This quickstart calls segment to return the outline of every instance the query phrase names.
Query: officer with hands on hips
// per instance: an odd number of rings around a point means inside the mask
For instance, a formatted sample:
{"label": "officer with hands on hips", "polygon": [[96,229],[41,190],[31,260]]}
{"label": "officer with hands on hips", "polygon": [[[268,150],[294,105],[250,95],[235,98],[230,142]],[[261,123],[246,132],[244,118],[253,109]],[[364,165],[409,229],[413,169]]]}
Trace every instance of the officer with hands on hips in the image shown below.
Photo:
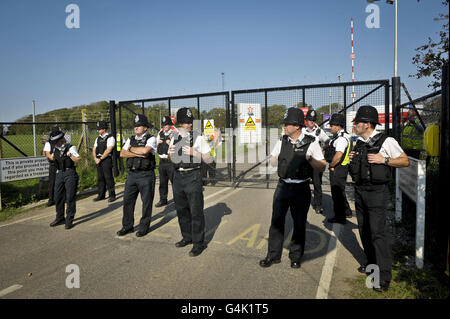
{"label": "officer with hands on hips", "polygon": [[120,157],[126,159],[126,165],[129,170],[125,185],[123,205],[123,210],[122,229],[117,232],[117,236],[123,236],[134,231],[134,210],[138,194],[140,193],[142,202],[142,214],[136,235],[138,237],[145,236],[149,231],[152,213],[155,183],[155,175],[154,170],[156,166],[155,158],[156,142],[156,138],[147,132],[150,125],[145,115],[137,114],[134,120],[134,131],[136,135],[128,139],[121,150]]}
{"label": "officer with hands on hips", "polygon": [[[303,134],[312,136],[318,141],[320,145],[324,144],[328,142],[329,138],[325,131],[319,127],[316,123],[317,119],[317,115],[316,111],[311,109],[307,112],[306,119],[306,127],[301,128]],[[316,170],[314,170],[312,179],[314,188],[313,194],[314,194],[312,205],[315,212],[319,214],[323,213],[322,200],[322,179],[323,173]]]}
{"label": "officer with hands on hips", "polygon": [[[49,159],[55,162],[56,172],[54,191],[54,196],[56,207],[56,219],[49,225],[52,227],[63,224],[65,224],[65,229],[71,229],[73,226],[73,222],[76,211],[76,195],[79,177],[76,171],[75,163],[80,162],[80,156],[77,151],[76,148],[66,141],[65,134],[58,128],[60,130],[53,130],[50,136],[50,142],[54,148],[53,153],[49,155]],[[66,214],[66,218],[65,215],[65,202],[67,203]]]}
{"label": "officer with hands on hips", "polygon": [[176,115],[177,122],[179,126],[178,131],[174,136],[169,147],[169,158],[172,162],[175,168],[173,183],[173,195],[182,237],[181,241],[175,244],[176,247],[183,247],[193,243],[193,248],[188,254],[193,257],[200,255],[206,247],[206,243],[204,242],[205,232],[204,204],[201,165],[202,161],[206,163],[211,163],[210,147],[202,136],[200,131],[193,130],[193,116],[190,108],[180,108]]}
{"label": "officer with hands on hips", "polygon": [[351,163],[349,169],[355,185],[355,205],[359,231],[363,247],[367,260],[366,264],[358,268],[359,272],[366,273],[366,267],[371,264],[378,265],[380,272],[380,286],[372,288],[379,292],[388,290],[391,278],[392,260],[390,238],[386,223],[387,194],[386,189],[391,179],[391,167],[399,168],[409,166],[409,160],[406,154],[395,139],[379,132],[375,128],[378,123],[378,111],[372,106],[366,105],[359,108],[353,121],[353,130],[359,136],[354,149],[349,155]]}
{"label": "officer with hands on hips", "polygon": [[285,218],[287,212],[290,207],[294,227],[292,238],[289,247],[289,256],[292,268],[300,268],[300,260],[304,253],[307,215],[311,200],[311,193],[309,182],[313,175],[313,170],[324,171],[326,164],[319,144],[313,137],[303,134],[301,129],[304,125],[304,116],[303,111],[295,107],[291,107],[287,111],[282,122],[285,134],[281,140],[277,142],[271,154],[270,162],[273,167],[278,163],[277,173],[280,178],[274,194],[271,224],[269,231],[268,248],[267,257],[259,262],[261,267],[269,267],[273,264],[281,262],[284,238]]}
{"label": "officer with hands on hips", "polygon": [[349,135],[344,129],[345,123],[345,119],[344,115],[337,113],[331,115],[329,123],[331,132],[333,136],[327,144],[325,148],[325,158],[329,165],[329,174],[334,213],[334,217],[328,219],[328,222],[335,223],[346,224],[346,217],[351,217],[352,213],[346,196],[345,189],[348,172],[349,156],[349,152],[351,148],[351,140]]}
{"label": "officer with hands on hips", "polygon": [[116,200],[113,172],[112,169],[112,152],[115,146],[115,137],[107,133],[108,126],[106,122],[102,120],[97,122],[97,131],[99,134],[94,143],[92,154],[97,167],[97,175],[98,195],[93,201],[97,201],[105,199],[106,189],[108,189],[109,195],[108,203]]}
{"label": "officer with hands on hips", "polygon": [[168,204],[167,198],[168,196],[168,185],[169,179],[173,186],[173,177],[174,171],[173,164],[169,161],[168,156],[169,145],[174,132],[171,128],[173,124],[170,116],[164,116],[162,119],[162,128],[158,135],[157,142],[157,152],[159,156],[159,192],[160,198],[159,202],[154,207],[161,207]]}

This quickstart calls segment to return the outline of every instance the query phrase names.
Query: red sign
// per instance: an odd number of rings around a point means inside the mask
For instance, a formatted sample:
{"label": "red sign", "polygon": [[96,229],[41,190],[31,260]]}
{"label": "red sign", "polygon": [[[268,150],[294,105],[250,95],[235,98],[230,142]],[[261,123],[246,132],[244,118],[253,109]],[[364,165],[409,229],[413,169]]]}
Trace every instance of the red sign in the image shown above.
{"label": "red sign", "polygon": [[[379,123],[381,124],[385,124],[385,113],[379,113]],[[407,112],[402,112],[400,115],[400,122],[402,122],[403,118],[406,118],[407,116]],[[392,113],[390,113],[389,116],[389,123],[392,123]]]}

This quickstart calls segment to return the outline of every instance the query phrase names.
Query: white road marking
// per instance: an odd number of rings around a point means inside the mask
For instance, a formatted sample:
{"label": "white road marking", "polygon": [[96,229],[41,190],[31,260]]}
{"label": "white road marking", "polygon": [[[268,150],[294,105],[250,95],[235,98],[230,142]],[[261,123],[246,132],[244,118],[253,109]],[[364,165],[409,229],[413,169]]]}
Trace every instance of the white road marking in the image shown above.
{"label": "white road marking", "polygon": [[5,289],[0,291],[0,297],[2,297],[17,290],[22,288],[24,286],[16,284],[14,285],[9,287]]}
{"label": "white road marking", "polygon": [[340,246],[340,243],[337,239],[340,233],[341,228],[341,224],[337,223],[333,223],[332,231],[328,233],[330,234],[330,238],[326,256],[319,283],[316,295],[316,299],[328,299],[328,295],[331,283],[334,268],[336,261],[336,257],[337,251]]}

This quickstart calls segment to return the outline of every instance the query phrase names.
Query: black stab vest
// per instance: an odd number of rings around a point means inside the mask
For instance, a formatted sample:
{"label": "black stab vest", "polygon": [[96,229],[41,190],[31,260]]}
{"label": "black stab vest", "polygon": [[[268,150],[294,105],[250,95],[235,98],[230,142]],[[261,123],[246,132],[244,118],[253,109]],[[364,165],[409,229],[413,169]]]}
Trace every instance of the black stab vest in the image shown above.
{"label": "black stab vest", "polygon": [[163,130],[159,134],[160,140],[163,142],[157,145],[157,153],[160,155],[166,155],[168,154],[169,144],[167,144],[167,141],[171,142],[170,141],[172,136],[171,132],[166,136]]}
{"label": "black stab vest", "polygon": [[179,134],[175,134],[174,141],[175,151],[176,155],[171,156],[171,160],[174,164],[174,168],[177,169],[181,168],[184,169],[196,169],[201,167],[201,160],[192,156],[187,155],[183,154],[182,149],[185,146],[193,147],[194,143],[194,137],[196,138],[201,135],[199,132],[189,131],[187,135],[183,137]]}
{"label": "black stab vest", "polygon": [[[107,148],[107,139],[111,136],[110,134],[106,134],[104,137],[98,136],[97,140],[96,155],[97,158],[100,158],[106,150]],[[109,157],[111,156],[111,152],[108,156]]]}
{"label": "black stab vest", "polygon": [[[155,169],[156,165],[155,155],[153,155],[151,151],[144,158],[138,157],[127,158],[127,168],[132,171],[139,170],[151,170]],[[134,135],[130,139],[130,147],[145,147],[147,142],[153,135],[147,134],[140,140],[137,140]]]}
{"label": "black stab vest", "polygon": [[55,147],[54,150],[54,161],[55,165],[58,170],[64,171],[69,168],[75,168],[75,164],[74,163],[67,154],[67,153],[72,146],[71,144],[68,144],[61,150]]}
{"label": "black stab vest", "polygon": [[283,179],[288,179],[286,178],[301,180],[305,180],[312,177],[313,173],[313,169],[306,159],[306,153],[308,149],[310,144],[315,141],[315,138],[312,136],[305,135],[303,139],[298,143],[293,144],[288,140],[288,136],[286,134],[282,139],[281,150],[278,159],[278,176]]}
{"label": "black stab vest", "polygon": [[388,136],[382,132],[369,139],[368,143],[358,140],[354,149],[354,155],[349,167],[349,171],[352,178],[356,185],[374,185],[387,184],[391,179],[391,170],[389,166],[382,164],[369,164],[367,154],[378,154],[382,145]]}
{"label": "black stab vest", "polygon": [[[347,139],[347,143],[348,143],[347,148],[346,148],[340,161],[336,166],[341,164],[344,160],[347,153],[347,149],[350,147],[351,149],[351,141],[346,138],[344,135],[345,132],[341,132],[340,134],[335,134],[324,148],[324,156],[325,160],[329,163],[331,163],[336,153],[336,149],[333,145],[336,140],[340,137],[343,137]],[[352,149],[348,150],[351,151],[351,150]]]}

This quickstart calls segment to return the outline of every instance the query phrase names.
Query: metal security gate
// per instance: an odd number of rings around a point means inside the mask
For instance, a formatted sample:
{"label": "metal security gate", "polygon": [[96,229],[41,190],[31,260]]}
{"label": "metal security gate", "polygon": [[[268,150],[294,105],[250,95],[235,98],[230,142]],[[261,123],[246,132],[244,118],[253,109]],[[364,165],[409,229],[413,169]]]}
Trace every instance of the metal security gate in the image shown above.
{"label": "metal security gate", "polygon": [[[177,110],[183,107],[189,107],[193,114],[195,119],[193,128],[204,132],[204,120],[214,119],[214,126],[220,130],[221,136],[221,145],[216,149],[215,176],[204,178],[204,181],[209,182],[227,181],[231,180],[231,165],[232,161],[231,152],[232,138],[231,129],[231,121],[229,105],[229,92],[216,92],[212,93],[199,94],[153,98],[124,101],[120,101],[115,108],[115,119],[111,120],[116,123],[116,133],[120,134],[121,146],[130,137],[134,134],[133,125],[133,121],[136,114],[145,114],[152,126],[149,130],[155,137],[161,129],[161,120],[163,116],[170,115],[175,119]],[[119,159],[119,167],[122,172],[124,171],[123,161]],[[111,104],[116,104],[112,100]]]}
{"label": "metal security gate", "polygon": [[[368,104],[377,107],[380,117],[381,127],[377,127],[378,130],[385,130],[389,135],[392,125],[386,125],[385,114],[389,114],[389,80],[377,80],[374,81],[336,83],[302,86],[297,86],[231,91],[233,140],[233,161],[232,166],[233,180],[236,184],[243,181],[249,182],[251,186],[268,184],[279,179],[276,172],[269,165],[267,159],[275,143],[279,140],[282,129],[281,121],[288,107],[300,107],[306,112],[308,108],[316,109],[318,116],[318,124],[327,131],[327,122],[330,114],[339,112],[345,114],[347,130],[351,134],[351,122],[359,106]],[[352,91],[356,93],[352,97]]]}

